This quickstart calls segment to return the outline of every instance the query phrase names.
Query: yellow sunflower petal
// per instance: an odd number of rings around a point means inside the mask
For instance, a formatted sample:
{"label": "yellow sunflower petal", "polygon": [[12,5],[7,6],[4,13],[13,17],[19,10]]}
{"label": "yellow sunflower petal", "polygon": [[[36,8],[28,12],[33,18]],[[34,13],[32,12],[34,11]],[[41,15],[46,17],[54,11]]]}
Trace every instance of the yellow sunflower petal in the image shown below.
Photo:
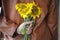
{"label": "yellow sunflower petal", "polygon": [[27,18],[27,15],[24,15],[23,17],[24,19]]}
{"label": "yellow sunflower petal", "polygon": [[34,19],[37,17],[31,14],[31,17]]}
{"label": "yellow sunflower petal", "polygon": [[36,16],[39,18],[39,15]]}
{"label": "yellow sunflower petal", "polygon": [[17,3],[15,8],[16,8],[17,11],[18,9],[18,5]]}

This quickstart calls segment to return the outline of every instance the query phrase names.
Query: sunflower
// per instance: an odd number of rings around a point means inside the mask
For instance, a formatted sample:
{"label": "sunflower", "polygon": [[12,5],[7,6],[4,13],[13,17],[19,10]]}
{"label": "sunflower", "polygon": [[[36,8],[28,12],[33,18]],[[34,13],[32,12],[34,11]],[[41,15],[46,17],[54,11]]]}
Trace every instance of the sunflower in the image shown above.
{"label": "sunflower", "polygon": [[30,15],[32,15],[30,16],[34,18],[33,19],[39,18],[39,17],[42,12],[41,8],[37,6],[34,5],[32,9],[30,10],[32,11]]}
{"label": "sunflower", "polygon": [[27,17],[26,14],[27,8],[26,3],[20,3],[16,4],[16,10],[19,12],[20,16],[24,18]]}
{"label": "sunflower", "polygon": [[[29,7],[29,11],[28,11],[28,14],[34,19],[36,19],[37,16],[39,18],[40,15],[42,12],[41,8],[38,6],[38,4],[35,4],[35,2],[34,1],[30,3],[27,3],[28,8]],[[30,12],[29,11],[30,11]],[[29,13],[30,13],[30,14]]]}
{"label": "sunflower", "polygon": [[30,17],[28,16],[32,16],[30,15],[32,11],[31,10],[34,4],[35,6],[35,3],[33,2],[31,3],[26,3],[27,8],[26,9],[22,9],[24,10],[20,12],[24,19]]}

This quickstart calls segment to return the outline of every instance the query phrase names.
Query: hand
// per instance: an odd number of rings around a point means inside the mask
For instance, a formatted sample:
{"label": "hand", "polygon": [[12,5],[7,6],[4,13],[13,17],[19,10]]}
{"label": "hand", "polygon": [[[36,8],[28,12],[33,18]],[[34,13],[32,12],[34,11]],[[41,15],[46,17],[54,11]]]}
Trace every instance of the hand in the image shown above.
{"label": "hand", "polygon": [[[25,22],[20,25],[17,29],[17,33],[20,34],[21,34],[21,30],[28,24],[30,24],[30,26],[28,27],[30,27],[33,21],[28,21],[30,22]],[[27,29],[30,30],[30,28]]]}

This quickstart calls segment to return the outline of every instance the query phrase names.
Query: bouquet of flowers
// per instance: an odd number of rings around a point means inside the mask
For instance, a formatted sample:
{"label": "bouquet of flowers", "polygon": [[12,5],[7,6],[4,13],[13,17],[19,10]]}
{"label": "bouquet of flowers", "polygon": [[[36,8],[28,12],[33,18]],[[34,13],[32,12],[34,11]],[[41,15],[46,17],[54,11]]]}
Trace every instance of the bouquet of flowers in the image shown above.
{"label": "bouquet of flowers", "polygon": [[41,8],[37,5],[39,4],[37,4],[33,1],[34,2],[26,3],[17,3],[16,5],[16,9],[19,13],[19,15],[23,18],[24,22],[21,24],[20,25],[17,30],[18,35],[19,34],[22,34],[24,36],[24,40],[28,40],[28,38],[29,38],[31,33],[36,21],[34,20],[37,18],[39,18],[42,12]]}

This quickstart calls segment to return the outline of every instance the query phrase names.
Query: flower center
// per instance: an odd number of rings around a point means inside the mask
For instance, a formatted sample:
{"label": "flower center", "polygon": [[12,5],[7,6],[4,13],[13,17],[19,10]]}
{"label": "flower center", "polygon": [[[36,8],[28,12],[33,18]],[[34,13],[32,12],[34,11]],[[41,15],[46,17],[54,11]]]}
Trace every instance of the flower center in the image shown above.
{"label": "flower center", "polygon": [[32,13],[34,15],[36,15],[38,13],[38,9],[37,6],[33,6]]}

